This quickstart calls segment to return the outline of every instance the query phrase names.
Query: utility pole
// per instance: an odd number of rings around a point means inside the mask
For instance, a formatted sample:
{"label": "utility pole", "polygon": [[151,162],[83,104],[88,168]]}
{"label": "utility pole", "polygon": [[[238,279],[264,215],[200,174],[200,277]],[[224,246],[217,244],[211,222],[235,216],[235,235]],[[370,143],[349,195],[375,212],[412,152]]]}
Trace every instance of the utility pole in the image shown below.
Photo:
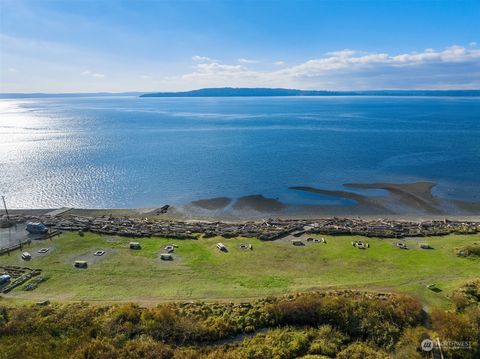
{"label": "utility pole", "polygon": [[2,199],[4,206],[7,217],[7,220],[10,221],[10,219],[8,211],[5,200],[5,198],[2,194]]}

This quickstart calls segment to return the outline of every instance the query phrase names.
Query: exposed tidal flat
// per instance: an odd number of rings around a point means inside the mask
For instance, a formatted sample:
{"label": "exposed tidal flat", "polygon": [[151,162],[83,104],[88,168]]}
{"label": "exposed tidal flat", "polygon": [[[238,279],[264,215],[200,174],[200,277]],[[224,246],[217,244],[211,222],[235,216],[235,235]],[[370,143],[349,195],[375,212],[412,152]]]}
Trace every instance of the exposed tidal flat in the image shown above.
{"label": "exposed tidal flat", "polygon": [[128,97],[83,97],[0,100],[0,186],[11,208],[56,208],[64,206],[80,208],[156,208],[168,203],[173,206],[169,214],[185,218],[225,218],[277,216],[282,217],[311,217],[329,215],[358,215],[467,216],[480,214],[480,140],[480,99],[455,97],[402,97],[214,98],[142,98]]}

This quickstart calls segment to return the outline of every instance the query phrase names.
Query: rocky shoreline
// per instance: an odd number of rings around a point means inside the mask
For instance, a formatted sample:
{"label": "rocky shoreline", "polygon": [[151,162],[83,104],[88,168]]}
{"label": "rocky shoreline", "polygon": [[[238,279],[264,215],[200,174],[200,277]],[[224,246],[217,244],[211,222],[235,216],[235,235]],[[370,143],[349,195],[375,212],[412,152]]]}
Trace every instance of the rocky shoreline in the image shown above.
{"label": "rocky shoreline", "polygon": [[108,235],[117,235],[136,238],[156,236],[181,239],[194,239],[221,236],[225,238],[242,237],[256,237],[262,240],[275,240],[289,235],[298,236],[305,234],[345,235],[358,235],[370,237],[391,238],[418,237],[454,234],[471,234],[480,233],[480,222],[474,221],[449,220],[409,221],[382,219],[373,220],[348,218],[298,219],[271,219],[260,221],[248,221],[232,223],[217,221],[188,221],[145,218],[104,216],[92,217],[73,215],[51,216],[42,215],[38,216],[17,214],[10,217],[15,223],[24,223],[28,221],[40,221],[54,230],[67,231],[90,232]]}

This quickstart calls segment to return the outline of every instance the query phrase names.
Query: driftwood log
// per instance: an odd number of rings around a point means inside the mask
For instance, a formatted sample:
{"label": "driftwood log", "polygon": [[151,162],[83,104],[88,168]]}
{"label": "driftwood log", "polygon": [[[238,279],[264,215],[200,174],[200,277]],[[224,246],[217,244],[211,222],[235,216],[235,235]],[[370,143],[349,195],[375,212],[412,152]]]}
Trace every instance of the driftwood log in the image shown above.
{"label": "driftwood log", "polygon": [[94,233],[125,236],[135,238],[157,236],[181,239],[196,239],[201,236],[206,237],[221,236],[225,238],[240,237],[256,237],[265,241],[278,239],[288,235],[303,234],[348,235],[358,235],[370,237],[390,238],[419,237],[455,234],[469,234],[480,233],[480,222],[448,220],[437,221],[437,220],[417,222],[413,221],[402,221],[382,219],[372,220],[345,218],[327,218],[311,220],[287,219],[270,219],[257,222],[253,221],[229,223],[229,222],[186,221],[107,217],[83,217],[71,215],[59,217],[37,216],[18,216],[14,219],[18,222],[35,221],[43,222],[53,230],[64,231],[90,231]]}

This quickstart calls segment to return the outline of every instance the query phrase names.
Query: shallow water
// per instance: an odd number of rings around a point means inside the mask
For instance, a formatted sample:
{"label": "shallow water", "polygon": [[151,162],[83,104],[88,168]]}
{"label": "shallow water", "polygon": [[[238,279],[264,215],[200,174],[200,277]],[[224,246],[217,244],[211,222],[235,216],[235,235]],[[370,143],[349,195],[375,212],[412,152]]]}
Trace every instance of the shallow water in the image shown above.
{"label": "shallow water", "polygon": [[480,98],[328,97],[286,98],[194,98],[81,97],[75,98],[0,100],[0,190],[12,208],[46,208],[65,206],[96,208],[121,207],[153,207],[165,204],[183,204],[194,200],[219,196],[239,197],[244,195],[257,194],[278,198],[286,203],[341,203],[341,200],[288,190],[288,186],[308,186],[336,190],[345,182],[410,182],[420,180],[434,181],[439,184],[434,192],[450,199],[480,200]]}

